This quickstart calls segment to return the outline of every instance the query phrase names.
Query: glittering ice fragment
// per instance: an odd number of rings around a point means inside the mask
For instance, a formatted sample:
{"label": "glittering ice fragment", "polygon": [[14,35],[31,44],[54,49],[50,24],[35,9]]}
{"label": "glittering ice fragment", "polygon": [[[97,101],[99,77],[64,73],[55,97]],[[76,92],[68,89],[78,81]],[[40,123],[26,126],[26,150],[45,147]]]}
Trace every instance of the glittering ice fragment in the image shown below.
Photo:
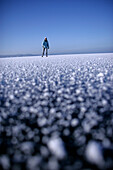
{"label": "glittering ice fragment", "polygon": [[102,73],[100,73],[96,76],[99,77],[103,77],[105,75]]}
{"label": "glittering ice fragment", "polygon": [[22,150],[25,154],[29,154],[33,153],[34,149],[33,143],[31,142],[23,142],[20,146],[21,152]]}
{"label": "glittering ice fragment", "polygon": [[54,155],[59,159],[64,159],[66,155],[66,152],[63,141],[62,142],[61,138],[51,138],[48,143],[48,147],[52,154]]}
{"label": "glittering ice fragment", "polygon": [[85,155],[87,160],[91,163],[96,165],[100,168],[104,168],[104,161],[101,148],[99,144],[95,141],[90,141],[87,146],[86,148]]}
{"label": "glittering ice fragment", "polygon": [[38,118],[37,121],[38,125],[41,127],[45,126],[47,122],[47,120],[44,116],[43,118]]}
{"label": "glittering ice fragment", "polygon": [[41,158],[41,157],[37,155],[38,156],[32,156],[28,159],[27,164],[27,169],[30,170],[34,170],[38,169],[39,164],[40,164],[42,159]]}
{"label": "glittering ice fragment", "polygon": [[74,118],[73,120],[72,118],[71,125],[73,127],[77,126],[79,122],[78,119]]}
{"label": "glittering ice fragment", "polygon": [[8,156],[7,155],[4,155],[0,156],[0,163],[1,165],[4,170],[9,170],[10,168],[10,161]]}

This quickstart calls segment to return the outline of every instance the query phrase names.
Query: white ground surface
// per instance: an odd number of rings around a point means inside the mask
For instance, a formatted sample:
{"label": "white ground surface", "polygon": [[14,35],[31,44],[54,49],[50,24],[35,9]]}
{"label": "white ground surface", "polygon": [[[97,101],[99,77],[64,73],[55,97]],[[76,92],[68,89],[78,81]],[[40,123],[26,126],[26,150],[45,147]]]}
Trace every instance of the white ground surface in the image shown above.
{"label": "white ground surface", "polygon": [[7,169],[14,168],[12,169],[21,168],[33,170],[38,168],[45,169],[53,167],[56,169],[81,169],[94,167],[100,169],[104,168],[108,169],[113,167],[113,107],[113,54],[109,54],[97,54],[55,55],[43,58],[39,56],[31,57],[1,58],[0,61],[0,168]]}

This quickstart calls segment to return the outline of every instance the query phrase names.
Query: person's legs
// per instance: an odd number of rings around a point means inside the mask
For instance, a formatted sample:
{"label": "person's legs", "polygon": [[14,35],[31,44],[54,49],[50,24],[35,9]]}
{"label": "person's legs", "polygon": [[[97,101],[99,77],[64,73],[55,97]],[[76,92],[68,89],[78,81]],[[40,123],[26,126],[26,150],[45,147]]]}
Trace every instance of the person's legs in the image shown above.
{"label": "person's legs", "polygon": [[46,47],[46,57],[48,57],[48,49]]}
{"label": "person's legs", "polygon": [[43,48],[42,58],[44,56],[45,48]]}

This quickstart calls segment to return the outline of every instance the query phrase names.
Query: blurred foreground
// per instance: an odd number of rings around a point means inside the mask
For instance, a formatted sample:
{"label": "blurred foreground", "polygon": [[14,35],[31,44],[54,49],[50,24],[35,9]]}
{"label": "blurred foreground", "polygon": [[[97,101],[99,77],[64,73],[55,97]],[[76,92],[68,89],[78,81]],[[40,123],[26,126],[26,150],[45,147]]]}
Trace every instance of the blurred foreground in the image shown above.
{"label": "blurred foreground", "polygon": [[61,169],[65,170],[98,169],[113,169],[113,54],[86,54],[84,55],[73,55],[51,56],[43,58],[39,57],[10,58],[0,59],[0,169],[9,170],[19,170],[23,169],[34,170],[57,170]]}

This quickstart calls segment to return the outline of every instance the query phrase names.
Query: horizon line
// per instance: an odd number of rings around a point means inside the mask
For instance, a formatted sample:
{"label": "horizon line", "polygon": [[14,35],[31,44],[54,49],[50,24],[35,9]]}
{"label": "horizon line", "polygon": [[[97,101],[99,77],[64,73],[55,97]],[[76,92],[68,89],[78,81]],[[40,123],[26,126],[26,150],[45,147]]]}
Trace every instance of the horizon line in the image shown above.
{"label": "horizon line", "polygon": [[[29,56],[27,57],[32,56],[40,56],[43,54],[35,54],[31,53],[27,53],[25,54],[12,54],[6,55],[8,54],[2,55],[0,55],[0,58],[4,58],[13,57],[20,57]],[[63,52],[59,53],[51,53],[48,55],[62,55],[75,54],[89,54],[102,53],[113,53],[113,51],[109,51],[107,52],[74,52],[68,53],[70,52],[64,53],[66,52],[62,53]]]}

